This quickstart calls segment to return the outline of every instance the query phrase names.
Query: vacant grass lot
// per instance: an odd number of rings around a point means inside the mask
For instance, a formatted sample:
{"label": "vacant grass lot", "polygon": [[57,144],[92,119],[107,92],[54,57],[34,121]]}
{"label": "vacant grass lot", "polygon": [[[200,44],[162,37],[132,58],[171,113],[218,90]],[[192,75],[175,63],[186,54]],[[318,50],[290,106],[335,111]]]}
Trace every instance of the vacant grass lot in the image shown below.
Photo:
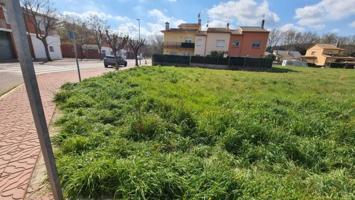
{"label": "vacant grass lot", "polygon": [[72,199],[80,197],[127,199],[337,199],[355,199],[355,71],[338,69],[276,68],[271,72],[254,72],[165,67],[144,67],[127,71],[110,73],[100,77],[86,80],[79,84],[65,84],[55,100],[64,114],[57,122],[62,131],[53,139],[58,147],[56,153],[58,169],[66,196]]}

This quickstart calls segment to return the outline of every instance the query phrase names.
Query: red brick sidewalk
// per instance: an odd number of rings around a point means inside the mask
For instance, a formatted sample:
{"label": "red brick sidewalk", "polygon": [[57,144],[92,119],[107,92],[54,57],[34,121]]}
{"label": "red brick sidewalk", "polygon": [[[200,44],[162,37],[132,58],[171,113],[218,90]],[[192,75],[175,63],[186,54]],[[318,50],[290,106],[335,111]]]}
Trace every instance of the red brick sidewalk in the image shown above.
{"label": "red brick sidewalk", "polygon": [[[0,200],[24,199],[30,179],[40,153],[40,148],[26,92],[25,88],[23,85],[0,99]],[[77,81],[77,74],[74,71],[70,72],[66,72],[46,74],[38,76],[38,80],[44,109],[46,115],[47,123],[49,123],[55,110],[55,105],[52,101],[54,95],[60,86],[66,82],[70,82]],[[96,76],[108,71],[104,69],[95,69],[82,71],[82,78]]]}

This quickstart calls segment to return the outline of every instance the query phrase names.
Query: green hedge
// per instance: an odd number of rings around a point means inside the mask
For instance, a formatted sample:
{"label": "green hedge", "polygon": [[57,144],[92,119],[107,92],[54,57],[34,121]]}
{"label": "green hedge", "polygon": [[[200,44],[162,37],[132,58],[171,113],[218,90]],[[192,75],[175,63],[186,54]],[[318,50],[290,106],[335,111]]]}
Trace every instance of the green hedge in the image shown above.
{"label": "green hedge", "polygon": [[191,63],[203,64],[207,64],[222,65],[228,65],[228,62],[229,64],[228,58],[221,57],[205,56],[207,57],[199,56],[191,56]]}
{"label": "green hedge", "polygon": [[191,63],[200,64],[219,65],[223,65],[227,66],[231,69],[266,69],[272,67],[272,59],[261,58],[239,57],[221,57],[205,56],[207,57],[199,56],[189,56],[167,55],[161,55],[155,54],[152,59],[153,65],[190,65]]}
{"label": "green hedge", "polygon": [[154,54],[152,58],[152,61],[153,65],[190,65],[190,56],[186,56],[170,55],[166,55]]}
{"label": "green hedge", "polygon": [[334,68],[350,68],[348,69],[354,68],[354,64],[348,63],[329,63],[329,65],[328,63],[329,67]]}

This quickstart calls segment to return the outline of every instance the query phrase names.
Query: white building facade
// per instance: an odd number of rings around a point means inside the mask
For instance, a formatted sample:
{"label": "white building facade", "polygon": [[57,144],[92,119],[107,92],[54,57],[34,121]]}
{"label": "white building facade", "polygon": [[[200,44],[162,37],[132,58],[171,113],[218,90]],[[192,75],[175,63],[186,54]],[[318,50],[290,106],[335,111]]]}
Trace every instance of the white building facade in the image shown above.
{"label": "white building facade", "polygon": [[227,53],[229,48],[230,38],[230,31],[229,29],[219,28],[210,28],[206,31],[202,31],[196,35],[194,54],[195,55],[204,56],[209,55],[214,51],[223,52]]}
{"label": "white building facade", "polygon": [[[55,59],[54,60],[63,58],[61,48],[61,43],[59,35],[53,34],[55,35],[52,35],[48,36],[46,40],[47,40],[48,48],[51,59]],[[31,40],[33,48],[34,55],[35,59],[47,59],[44,46],[41,40],[38,39],[35,34],[31,34]]]}

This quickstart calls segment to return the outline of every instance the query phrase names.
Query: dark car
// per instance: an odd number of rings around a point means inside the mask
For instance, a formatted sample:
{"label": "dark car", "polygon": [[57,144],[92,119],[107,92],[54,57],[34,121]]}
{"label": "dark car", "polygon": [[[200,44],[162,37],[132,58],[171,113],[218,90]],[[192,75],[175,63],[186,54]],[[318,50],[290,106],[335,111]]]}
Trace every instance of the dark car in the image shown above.
{"label": "dark car", "polygon": [[[116,65],[115,58],[114,56],[105,56],[104,59],[104,64],[105,68],[109,67],[110,66],[114,67]],[[121,56],[117,56],[117,64],[121,66],[127,66],[127,61]]]}

